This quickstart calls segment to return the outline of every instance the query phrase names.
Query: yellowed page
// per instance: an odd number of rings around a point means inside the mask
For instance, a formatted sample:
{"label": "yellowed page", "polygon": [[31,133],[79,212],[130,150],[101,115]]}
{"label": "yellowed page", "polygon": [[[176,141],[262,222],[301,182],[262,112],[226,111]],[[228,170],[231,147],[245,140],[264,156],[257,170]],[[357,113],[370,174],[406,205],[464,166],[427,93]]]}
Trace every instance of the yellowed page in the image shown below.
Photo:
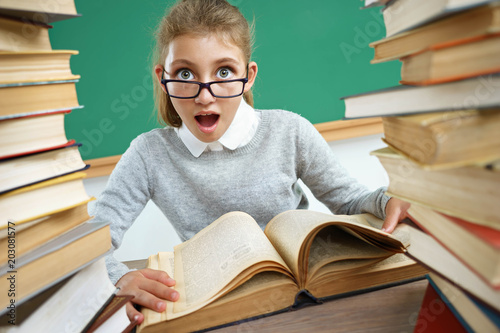
{"label": "yellowed page", "polygon": [[[139,325],[138,330],[139,332],[145,327],[153,323],[155,323],[161,321],[165,316],[160,313],[148,308],[142,307],[141,311],[144,316],[144,322]],[[148,268],[155,269],[159,269],[158,256],[158,254],[154,254],[156,255],[151,255],[148,259],[147,269]],[[169,306],[167,303],[167,310]]]}
{"label": "yellowed page", "polygon": [[[175,289],[179,291],[180,299],[174,303],[172,314],[168,314],[168,319],[172,319],[192,312],[206,305],[220,296],[221,290],[225,292],[230,291],[226,287],[237,277],[242,280],[250,278],[240,274],[247,269],[261,262],[268,262],[270,266],[274,265],[283,270],[288,270],[285,263],[281,258],[255,221],[250,215],[240,212],[233,212],[224,215],[189,240],[179,245],[174,248],[175,261],[175,275],[176,285]],[[233,288],[236,284],[231,284]]]}
{"label": "yellowed page", "polygon": [[[361,214],[363,215],[358,215],[357,222],[364,225],[372,227],[373,228],[369,229],[377,232],[373,235],[378,239],[383,239],[379,242],[386,243],[386,242],[390,243],[390,247],[395,244],[392,240],[395,240],[403,245],[404,249],[405,248],[410,245],[410,235],[408,230],[409,226],[404,224],[399,224],[391,234],[388,234],[380,230],[382,227],[384,221],[370,214]],[[382,244],[377,244],[378,246],[382,246]],[[344,228],[345,231],[348,228]],[[385,238],[391,238],[389,239],[384,239]]]}
{"label": "yellowed page", "polygon": [[[175,276],[174,275],[174,252],[159,252],[158,254],[152,255],[148,259],[148,263],[147,268],[149,268],[164,271],[171,277]],[[155,311],[148,308],[142,308],[141,311],[144,316],[144,320],[142,324],[138,328],[138,332],[140,332],[146,327],[154,324],[159,322],[167,320],[167,312],[173,313],[173,303],[167,300],[167,306],[165,311],[161,313]]]}
{"label": "yellowed page", "polygon": [[332,215],[316,212],[304,210],[297,210],[295,211],[289,211],[279,214],[269,222],[265,229],[265,233],[271,242],[281,255],[290,268],[295,277],[299,275],[299,266],[298,262],[299,254],[302,244],[310,232],[318,225],[332,221]]}
{"label": "yellowed page", "polygon": [[[306,284],[309,279],[319,268],[329,264],[334,263],[335,270],[348,270],[357,267],[356,263],[361,259],[369,259],[380,258],[380,260],[393,254],[393,252],[385,250],[367,243],[342,229],[335,226],[330,226],[322,229],[315,237],[311,245],[308,261],[308,270]],[[366,263],[375,262],[378,260],[371,260]]]}
{"label": "yellowed page", "polygon": [[[307,269],[308,242],[312,243],[310,236],[319,231],[321,227],[331,224],[340,226],[344,230],[365,241],[367,241],[374,245],[383,245],[388,248],[397,248],[406,246],[406,242],[402,244],[395,236],[408,239],[405,232],[396,231],[392,236],[384,232],[379,229],[383,221],[370,214],[350,215],[336,215],[304,210],[285,211],[271,220],[266,227],[265,233],[271,242],[281,255],[292,271],[295,276],[299,277],[301,288],[305,282],[305,276],[301,276],[300,269],[305,270]],[[305,262],[300,262],[301,258],[300,253],[303,248]]]}
{"label": "yellowed page", "polygon": [[[174,253],[172,252],[159,252],[158,255],[158,270],[161,270],[166,272],[170,277],[174,278],[174,272],[175,268],[174,259]],[[165,320],[168,316],[168,313],[173,313],[173,303],[168,301],[167,302],[166,312],[162,313],[161,319]]]}

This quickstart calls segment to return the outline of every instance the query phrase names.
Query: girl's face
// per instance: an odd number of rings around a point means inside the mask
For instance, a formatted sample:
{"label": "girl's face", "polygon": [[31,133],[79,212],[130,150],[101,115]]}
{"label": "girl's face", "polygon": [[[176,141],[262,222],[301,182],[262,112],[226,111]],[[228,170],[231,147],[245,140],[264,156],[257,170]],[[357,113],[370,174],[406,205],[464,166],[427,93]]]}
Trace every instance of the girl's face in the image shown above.
{"label": "girl's face", "polygon": [[[165,69],[164,78],[169,79],[205,82],[237,79],[246,77],[247,66],[242,52],[237,46],[227,43],[214,35],[203,36],[183,35],[176,38],[170,43],[168,55],[165,61]],[[171,98],[172,103],[184,124],[200,141],[207,142],[218,141],[226,131],[232,122],[243,97],[241,96],[230,98],[217,98],[211,95],[207,88],[203,88],[197,97],[188,99]],[[248,82],[245,86],[244,91],[248,91],[253,85],[257,71],[257,66],[256,62],[249,62],[248,67]],[[155,71],[160,81],[163,70],[162,66],[156,65]]]}

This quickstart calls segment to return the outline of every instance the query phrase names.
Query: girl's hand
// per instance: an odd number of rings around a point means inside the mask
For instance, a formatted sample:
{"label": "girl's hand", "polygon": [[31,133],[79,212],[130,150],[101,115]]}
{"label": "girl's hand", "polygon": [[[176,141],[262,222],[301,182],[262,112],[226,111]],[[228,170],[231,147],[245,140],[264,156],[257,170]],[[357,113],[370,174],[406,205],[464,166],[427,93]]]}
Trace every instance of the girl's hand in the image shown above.
{"label": "girl's hand", "polygon": [[386,217],[381,230],[391,234],[392,232],[400,221],[402,221],[407,215],[407,211],[411,204],[401,200],[393,197],[389,199],[385,208],[386,212]]}
{"label": "girl's hand", "polygon": [[126,311],[130,321],[139,324],[143,322],[144,316],[138,310],[134,308],[133,303],[146,307],[158,312],[163,312],[166,308],[166,304],[165,300],[172,301],[176,301],[180,298],[178,292],[170,288],[175,285],[175,282],[166,272],[152,269],[143,269],[126,273],[115,285],[120,288],[118,295],[131,295],[135,297],[126,305]]}

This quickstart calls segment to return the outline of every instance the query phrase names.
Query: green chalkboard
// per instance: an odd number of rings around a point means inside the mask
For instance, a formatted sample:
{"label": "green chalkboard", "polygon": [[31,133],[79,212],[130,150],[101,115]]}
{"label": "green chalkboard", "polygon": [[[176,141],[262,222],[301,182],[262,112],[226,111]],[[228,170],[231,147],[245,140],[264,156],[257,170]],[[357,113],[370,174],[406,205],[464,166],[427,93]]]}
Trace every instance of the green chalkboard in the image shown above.
{"label": "green chalkboard", "polygon": [[[358,0],[232,0],[231,3],[239,7],[248,20],[256,20],[256,40],[253,60],[259,64],[259,73],[254,90],[256,108],[277,108],[286,109],[302,115],[314,123],[318,123],[341,119],[345,111],[340,97],[394,85],[399,79],[400,65],[398,61],[375,65],[369,64],[374,52],[367,43],[383,38],[385,30],[382,18],[378,8],[360,10],[362,2]],[[50,35],[53,49],[73,49],[81,52],[71,59],[72,72],[83,76],[77,84],[78,99],[85,108],[72,112],[66,119],[67,136],[83,143],[81,153],[84,159],[89,159],[121,154],[126,150],[131,140],[141,133],[160,126],[156,120],[152,95],[150,57],[153,45],[153,33],[166,8],[172,4],[174,0],[108,0],[76,0],[76,6],[81,17],[54,23]]]}

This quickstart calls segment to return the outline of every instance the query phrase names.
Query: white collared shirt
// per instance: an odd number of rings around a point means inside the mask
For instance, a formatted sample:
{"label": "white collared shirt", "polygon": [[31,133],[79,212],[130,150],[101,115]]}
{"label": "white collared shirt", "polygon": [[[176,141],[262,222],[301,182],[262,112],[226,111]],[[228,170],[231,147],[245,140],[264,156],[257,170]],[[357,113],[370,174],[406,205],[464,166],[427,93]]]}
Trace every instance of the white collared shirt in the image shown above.
{"label": "white collared shirt", "polygon": [[193,135],[184,123],[183,123],[180,128],[175,128],[178,136],[194,157],[198,157],[205,151],[220,151],[224,149],[234,150],[239,147],[243,146],[251,141],[257,130],[260,120],[260,114],[258,113],[249,105],[242,99],[234,118],[230,126],[219,140],[214,142],[208,143],[203,142],[196,138],[194,134]]}

